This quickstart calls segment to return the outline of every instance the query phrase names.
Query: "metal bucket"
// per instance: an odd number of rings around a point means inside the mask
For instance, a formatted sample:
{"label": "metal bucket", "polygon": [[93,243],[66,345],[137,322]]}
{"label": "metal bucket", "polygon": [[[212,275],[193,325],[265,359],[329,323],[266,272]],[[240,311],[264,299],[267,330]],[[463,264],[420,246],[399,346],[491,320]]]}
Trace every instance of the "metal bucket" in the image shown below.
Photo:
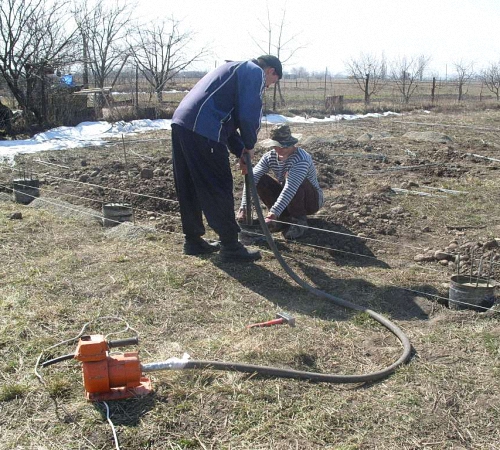
{"label": "metal bucket", "polygon": [[40,184],[38,179],[28,179],[21,178],[17,179],[14,179],[12,183],[13,195],[13,199],[16,203],[27,204],[31,203],[35,198],[39,197],[39,188]]}
{"label": "metal bucket", "polygon": [[133,212],[131,204],[119,203],[109,203],[102,206],[103,224],[104,227],[112,227],[124,222],[132,222]]}
{"label": "metal bucket", "polygon": [[449,308],[454,310],[463,309],[471,309],[477,311],[483,312],[487,309],[491,308],[495,302],[495,282],[481,278],[476,278],[463,275],[455,275],[451,277],[449,289]]}

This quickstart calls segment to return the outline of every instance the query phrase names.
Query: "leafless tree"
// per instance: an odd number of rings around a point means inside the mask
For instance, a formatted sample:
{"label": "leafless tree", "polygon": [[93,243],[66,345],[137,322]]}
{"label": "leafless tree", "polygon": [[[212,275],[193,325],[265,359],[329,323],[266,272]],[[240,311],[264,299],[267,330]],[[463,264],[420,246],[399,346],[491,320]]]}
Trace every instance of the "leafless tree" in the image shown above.
{"label": "leafless tree", "polygon": [[129,45],[129,51],[140,71],[154,90],[159,102],[163,101],[162,92],[170,80],[193,63],[207,54],[207,49],[203,48],[192,51],[188,50],[195,34],[187,31],[183,33],[180,28],[180,22],[172,18],[167,20],[163,19],[144,26],[138,26],[128,39]]}
{"label": "leafless tree", "polygon": [[84,1],[76,3],[73,8],[74,15],[82,41],[82,45],[84,69],[88,67],[93,76],[95,86],[102,89],[106,86],[113,87],[129,57],[129,53],[125,39],[129,30],[130,17],[133,9],[131,5],[126,2],[117,2],[111,5],[107,3],[98,1],[93,5]]}
{"label": "leafless tree", "polygon": [[46,119],[46,86],[45,77],[58,68],[72,63],[74,59],[75,32],[70,23],[70,16],[63,2],[51,2],[43,0],[0,0],[0,73],[13,96],[21,109],[28,113],[32,113],[39,124],[43,124]]}
{"label": "leafless tree", "polygon": [[292,74],[297,78],[307,78],[309,77],[309,73],[306,68],[305,68],[301,66],[301,67],[291,69],[291,74]]}
{"label": "leafless tree", "polygon": [[404,103],[408,104],[423,78],[425,70],[430,60],[430,58],[423,55],[409,58],[405,56],[396,60],[392,65],[390,71],[390,78],[395,84],[402,97]]}
{"label": "leafless tree", "polygon": [[417,75],[419,82],[423,81],[425,71],[428,65],[431,58],[424,55],[421,55],[417,57],[416,66],[417,64]]}
{"label": "leafless tree", "polygon": [[467,93],[468,89],[468,85],[474,76],[474,64],[471,62],[465,62],[461,60],[453,63],[457,74],[458,100],[459,102],[463,100],[463,96]]}
{"label": "leafless tree", "polygon": [[364,100],[366,105],[370,104],[371,96],[375,94],[382,89],[386,82],[385,79],[386,65],[384,57],[380,58],[380,59],[373,55],[361,53],[358,59],[352,58],[345,63],[349,77],[350,76],[355,80],[358,87],[364,94]]}
{"label": "leafless tree", "polygon": [[500,61],[495,63],[491,63],[487,68],[482,71],[481,76],[482,81],[486,85],[487,89],[495,95],[498,102],[500,99]]}
{"label": "leafless tree", "polygon": [[[281,13],[281,20],[277,23],[272,20],[270,8],[267,6],[267,19],[266,23],[260,22],[266,33],[267,37],[261,41],[257,41],[254,37],[253,39],[261,52],[267,54],[273,54],[279,58],[283,65],[290,61],[293,57],[303,46],[295,45],[297,37],[300,33],[289,35],[286,29],[286,4]],[[281,87],[279,82],[274,84],[273,101],[273,110],[275,110],[278,102],[277,99],[279,93],[281,105],[285,104],[281,91]]]}

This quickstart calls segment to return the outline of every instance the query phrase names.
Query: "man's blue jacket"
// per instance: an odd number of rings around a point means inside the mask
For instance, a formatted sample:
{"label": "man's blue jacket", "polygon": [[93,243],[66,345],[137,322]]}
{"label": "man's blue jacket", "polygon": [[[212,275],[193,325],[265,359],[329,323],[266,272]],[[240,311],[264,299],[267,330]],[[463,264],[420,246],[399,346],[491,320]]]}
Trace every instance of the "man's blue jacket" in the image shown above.
{"label": "man's blue jacket", "polygon": [[262,100],[265,87],[265,73],[258,65],[251,61],[229,62],[222,65],[202,78],[185,97],[180,103],[173,116],[172,122],[210,139],[225,144],[233,154],[240,157],[244,148],[253,149],[256,143],[262,115]]}

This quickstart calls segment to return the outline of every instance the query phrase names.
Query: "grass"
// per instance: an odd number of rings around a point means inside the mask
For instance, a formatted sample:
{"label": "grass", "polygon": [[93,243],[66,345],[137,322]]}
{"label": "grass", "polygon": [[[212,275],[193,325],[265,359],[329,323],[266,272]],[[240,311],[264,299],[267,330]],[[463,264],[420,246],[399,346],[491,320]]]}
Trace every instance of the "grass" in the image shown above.
{"label": "grass", "polygon": [[488,332],[482,335],[482,338],[484,345],[488,352],[491,356],[495,357],[500,355],[500,346],[499,342],[498,335],[494,335]]}
{"label": "grass", "polygon": [[22,398],[26,396],[28,392],[26,386],[19,384],[8,384],[1,387],[0,393],[0,402],[9,402],[9,401]]}
{"label": "grass", "polygon": [[[194,357],[241,361],[324,371],[356,372],[374,369],[374,355],[381,366],[393,359],[399,351],[396,341],[362,315],[355,315],[347,322],[336,322],[295,312],[299,326],[246,331],[247,322],[269,318],[275,306],[244,282],[242,286],[230,274],[205,261],[172,254],[165,242],[146,240],[136,243],[108,240],[100,227],[85,227],[73,220],[68,220],[23,207],[24,220],[8,226],[2,217],[2,246],[16,239],[15,251],[10,252],[9,265],[2,268],[3,318],[1,322],[2,377],[8,382],[2,389],[3,448],[27,447],[36,440],[49,448],[89,448],[109,446],[110,431],[102,417],[101,406],[84,403],[77,364],[69,362],[43,370],[44,386],[33,375],[34,361],[43,349],[77,334],[83,323],[101,316],[121,316],[140,332],[143,360],[160,360],[186,351]],[[496,320],[456,313],[456,321],[445,327],[433,327],[433,342],[429,342],[420,324],[404,323],[418,352],[418,358],[384,382],[366,388],[306,383],[220,372],[160,372],[153,374],[155,393],[151,398],[121,401],[109,405],[123,448],[354,448],[375,448],[382,441],[384,448],[401,448],[415,443],[442,442],[433,447],[449,448],[450,443],[483,449],[493,442],[494,430],[488,431],[485,414],[495,412],[487,386],[496,378],[487,362],[493,355]],[[93,332],[121,329],[121,323],[103,320],[92,325]],[[482,397],[484,405],[473,411],[467,403]],[[73,344],[50,351],[55,355],[71,351]],[[299,290],[290,285],[284,290],[300,298]],[[2,210],[9,212],[20,207],[6,202]],[[462,435],[446,432],[453,422]],[[58,409],[63,408],[68,421],[58,419]],[[446,348],[443,357],[437,356],[433,348]],[[483,338],[471,341],[480,329]],[[458,354],[451,361],[447,354]],[[475,383],[481,373],[481,384]]]}

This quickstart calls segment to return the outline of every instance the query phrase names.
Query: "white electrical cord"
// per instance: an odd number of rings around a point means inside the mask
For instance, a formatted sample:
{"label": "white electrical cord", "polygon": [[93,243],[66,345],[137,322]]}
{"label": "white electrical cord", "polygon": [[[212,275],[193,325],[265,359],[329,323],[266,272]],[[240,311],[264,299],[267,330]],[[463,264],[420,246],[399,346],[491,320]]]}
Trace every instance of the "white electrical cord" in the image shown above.
{"label": "white electrical cord", "polygon": [[110,412],[108,404],[105,401],[103,402],[106,408],[106,418],[112,430],[115,447],[116,450],[120,450],[118,438],[115,427],[113,423],[110,418]]}
{"label": "white electrical cord", "polygon": [[[43,350],[42,351],[37,359],[34,370],[36,376],[43,385],[47,385],[46,384],[38,370],[42,356],[48,351],[60,346],[74,341],[80,338],[92,323],[105,320],[114,320],[123,322],[125,325],[124,329],[114,332],[109,333],[106,338],[111,335],[125,332],[131,330],[138,336],[138,332],[133,328],[129,324],[125,319],[115,316],[102,316],[90,321],[86,322],[79,333],[74,337],[55,344]],[[107,421],[111,427],[116,450],[120,450],[118,439],[115,427],[110,418],[110,414],[108,403],[103,402],[106,408],[107,414]]]}

